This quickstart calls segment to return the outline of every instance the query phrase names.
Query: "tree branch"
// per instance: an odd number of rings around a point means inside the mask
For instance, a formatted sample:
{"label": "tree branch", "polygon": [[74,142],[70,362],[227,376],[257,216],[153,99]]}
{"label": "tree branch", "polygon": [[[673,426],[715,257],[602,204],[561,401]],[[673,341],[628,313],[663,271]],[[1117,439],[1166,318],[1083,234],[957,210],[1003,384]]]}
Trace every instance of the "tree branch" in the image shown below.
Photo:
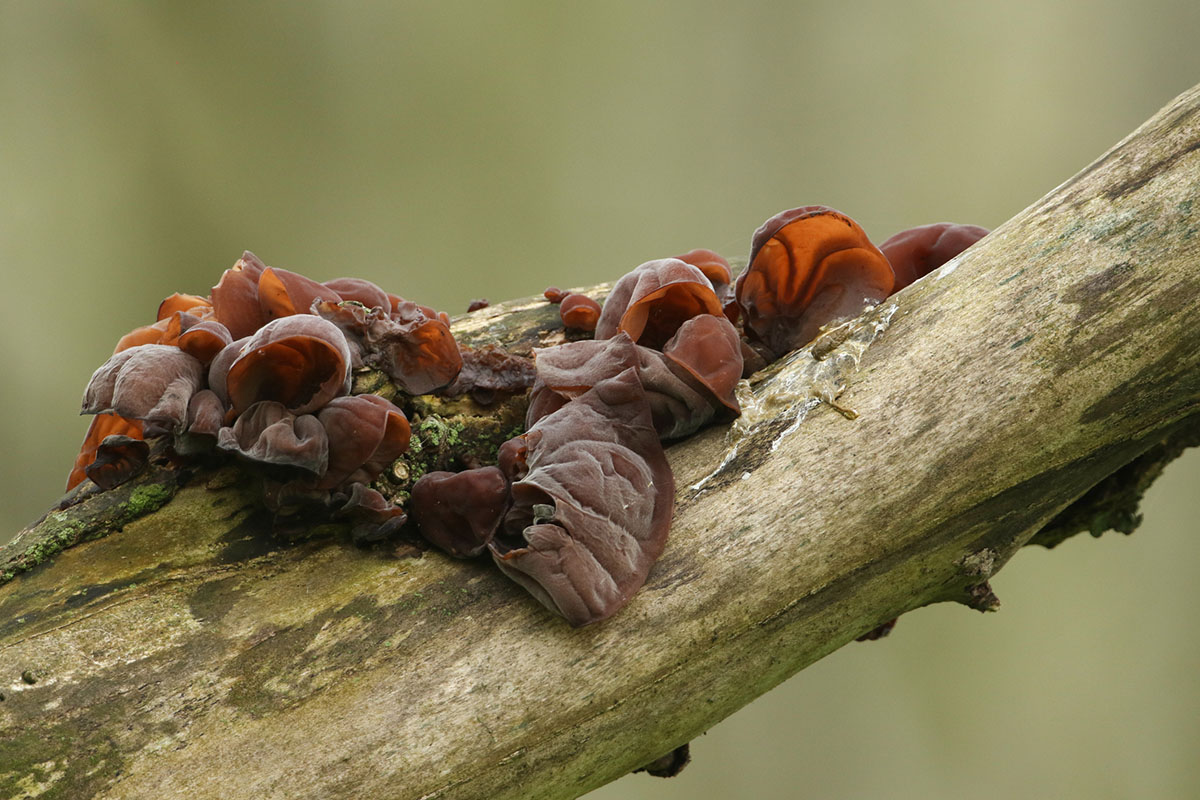
{"label": "tree branch", "polygon": [[[573,631],[486,564],[455,562],[434,554],[385,556],[329,537],[294,543],[276,539],[233,469],[194,477],[160,508],[139,518],[130,508],[71,536],[80,540],[123,524],[121,533],[76,545],[0,588],[0,794],[36,797],[476,797],[573,797],[664,755],[815,660],[905,611],[945,599],[990,608],[986,579],[1063,510],[1130,462],[1193,436],[1200,407],[1200,238],[1200,91],[1193,88],[1074,178],[997,230],[961,258],[901,293],[836,339],[790,356],[756,379],[737,438],[713,428],[669,450],[679,489],[671,542],[644,589],[611,622]],[[512,303],[457,322],[456,334],[477,344],[515,329],[540,337],[537,304]],[[57,513],[71,522],[96,497]],[[813,394],[858,413],[852,421]],[[1039,538],[1052,545],[1073,522]],[[28,554],[33,530],[13,545]]]}

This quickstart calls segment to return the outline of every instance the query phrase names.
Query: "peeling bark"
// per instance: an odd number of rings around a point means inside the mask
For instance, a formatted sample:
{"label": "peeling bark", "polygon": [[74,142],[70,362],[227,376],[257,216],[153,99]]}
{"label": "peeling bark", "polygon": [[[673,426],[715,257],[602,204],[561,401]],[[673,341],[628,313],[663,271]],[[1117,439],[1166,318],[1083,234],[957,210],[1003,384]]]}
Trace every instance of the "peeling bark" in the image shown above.
{"label": "peeling bark", "polygon": [[[1192,89],[1087,168],[943,268],[897,295],[843,337],[788,357],[752,382],[753,411],[739,423],[736,443],[726,429],[711,429],[669,449],[678,487],[676,518],[666,552],[628,608],[606,623],[574,631],[484,563],[353,547],[339,534],[292,542],[278,539],[234,472],[195,476],[149,514],[132,513],[122,487],[61,512],[67,519],[112,501],[126,510],[70,529],[51,563],[31,552],[35,530],[5,549],[2,562],[15,576],[0,590],[0,795],[44,798],[573,797],[661,757],[805,666],[906,611],[943,599],[992,608],[987,579],[1030,539],[1051,545],[1069,527],[1061,513],[1132,461],[1138,487],[1170,450],[1192,441],[1200,408],[1200,90]],[[489,307],[455,323],[463,342],[542,342],[558,309],[533,300]]]}

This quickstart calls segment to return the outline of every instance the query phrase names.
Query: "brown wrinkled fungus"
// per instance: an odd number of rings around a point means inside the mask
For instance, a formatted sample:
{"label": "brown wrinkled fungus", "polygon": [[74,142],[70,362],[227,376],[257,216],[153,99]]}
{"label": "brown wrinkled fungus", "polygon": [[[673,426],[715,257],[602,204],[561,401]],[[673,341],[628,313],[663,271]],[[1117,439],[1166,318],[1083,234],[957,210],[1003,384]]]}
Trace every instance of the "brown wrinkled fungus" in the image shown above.
{"label": "brown wrinkled fungus", "polygon": [[700,314],[722,314],[722,305],[704,273],[696,267],[673,257],[644,263],[625,275],[617,282],[605,301],[595,332],[595,339],[607,339],[624,330],[636,343],[659,350],[685,320]]}

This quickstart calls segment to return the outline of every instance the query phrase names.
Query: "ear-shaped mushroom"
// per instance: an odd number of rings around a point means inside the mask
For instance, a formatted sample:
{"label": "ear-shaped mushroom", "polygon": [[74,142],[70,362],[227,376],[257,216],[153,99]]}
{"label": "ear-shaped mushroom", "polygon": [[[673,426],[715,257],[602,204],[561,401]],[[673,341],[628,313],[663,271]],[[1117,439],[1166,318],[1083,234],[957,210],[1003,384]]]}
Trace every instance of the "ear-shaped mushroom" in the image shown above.
{"label": "ear-shaped mushroom", "polygon": [[265,317],[269,320],[297,314],[311,313],[312,305],[318,301],[339,303],[342,299],[337,292],[304,276],[286,270],[268,267],[260,275],[258,283],[258,299]]}
{"label": "ear-shaped mushroom", "polygon": [[591,332],[595,330],[601,313],[601,307],[599,303],[588,296],[576,293],[569,293],[560,300],[560,317],[565,327],[578,330]]}
{"label": "ear-shaped mushroom", "polygon": [[409,424],[402,411],[387,400],[375,395],[367,394],[335,398],[319,411],[317,417],[326,431],[329,441],[329,455],[328,470],[317,488],[331,488],[345,482],[370,483],[384,469],[407,450],[411,433]]}
{"label": "ear-shaped mushroom", "polygon": [[189,312],[199,316],[205,309],[212,310],[212,302],[206,297],[188,294],[174,293],[163,300],[158,308],[157,319],[160,321],[178,312]]}
{"label": "ear-shaped mushroom", "polygon": [[192,396],[203,384],[204,369],[198,360],[172,345],[146,344],[116,353],[94,373],[86,390],[81,413],[94,414],[114,413],[121,416],[158,424],[170,430],[180,430],[186,425],[188,404]]}
{"label": "ear-shaped mushroom", "polygon": [[187,433],[192,434],[216,437],[222,425],[226,411],[225,405],[211,389],[205,389],[195,393],[189,402],[188,413]]}
{"label": "ear-shaped mushroom", "polygon": [[113,435],[135,438],[143,438],[143,423],[139,420],[128,419],[114,414],[96,415],[91,422],[67,482],[66,489],[70,491],[87,477],[86,468],[95,461],[97,451],[105,439]]}
{"label": "ear-shaped mushroom", "polygon": [[162,344],[167,335],[167,328],[171,321],[171,317],[160,320],[153,324],[139,327],[122,336],[114,348],[114,354],[145,344]]}
{"label": "ear-shaped mushroom", "polygon": [[509,505],[508,480],[498,467],[489,466],[455,473],[440,471],[427,473],[413,485],[409,507],[423,537],[448,554],[461,558],[474,557],[485,549],[498,528]]}
{"label": "ear-shaped mushroom", "polygon": [[394,320],[402,324],[407,324],[419,319],[437,320],[448,326],[450,321],[448,314],[434,310],[430,307],[421,305],[388,292],[388,297],[391,304],[391,313]]}
{"label": "ear-shaped mushroom", "polygon": [[191,326],[181,333],[177,342],[178,347],[196,358],[207,367],[221,350],[232,342],[232,338],[227,328],[215,320],[206,320]]}
{"label": "ear-shaped mushroom", "polygon": [[650,418],[650,412],[635,371],[630,368],[614,379],[606,380],[539,422],[524,434],[528,475],[511,485],[512,505],[498,534],[488,546],[498,567],[575,627],[605,619],[624,606],[641,585],[665,545],[673,507],[674,480]]}
{"label": "ear-shaped mushroom", "polygon": [[149,444],[141,438],[124,435],[109,435],[101,443],[96,452],[95,460],[85,468],[86,475],[102,490],[107,490],[122,484],[142,471],[148,462]]}
{"label": "ear-shaped mushroom", "polygon": [[[244,344],[225,377],[225,390],[235,412],[241,413],[257,402],[266,400],[277,401],[298,414],[303,414],[324,406],[329,400],[349,392],[351,355],[345,338],[335,325],[317,316],[302,314],[279,318],[265,325]],[[226,354],[223,350],[214,361],[210,376]],[[219,382],[211,382],[216,391]]]}
{"label": "ear-shaped mushroom", "polygon": [[155,323],[137,328],[122,337],[114,349],[114,354],[144,344],[154,344],[177,345],[182,334],[202,321],[199,317],[186,311],[176,311],[161,317]]}
{"label": "ear-shaped mushroom", "polygon": [[379,307],[390,312],[391,305],[388,293],[372,282],[364,279],[352,278],[339,278],[324,282],[324,286],[337,294],[344,301],[354,301],[360,303],[368,309]]}
{"label": "ear-shaped mushroom", "polygon": [[732,274],[729,262],[723,257],[714,251],[702,248],[698,248],[674,257],[698,268],[710,282],[716,294],[723,304],[731,294]]}
{"label": "ear-shaped mushroom", "polygon": [[897,233],[880,245],[880,249],[891,265],[896,277],[894,291],[898,291],[947,262],[988,234],[988,230],[978,226],[942,222],[920,226]]}
{"label": "ear-shaped mushroom", "polygon": [[328,465],[329,443],[325,430],[315,416],[306,414],[296,415],[281,403],[273,401],[264,401],[255,404],[239,416],[232,427],[220,428],[216,444],[220,449],[237,453],[249,459],[263,464],[298,468],[317,475],[324,474]]}
{"label": "ear-shaped mushroom", "polygon": [[894,276],[886,258],[870,241],[860,226],[847,216],[821,205],[786,210],[766,221],[754,234],[749,265],[739,276],[735,286],[736,299],[744,315],[747,335],[753,340],[763,342],[776,357],[813,339],[822,327],[835,319],[857,315],[866,304],[878,303],[893,291]]}
{"label": "ear-shaped mushroom", "polygon": [[607,298],[596,327],[595,339],[607,339],[624,330],[638,344],[659,350],[685,320],[700,314],[722,314],[722,306],[709,281],[699,269],[678,259],[669,258],[644,263],[620,279]]}
{"label": "ear-shaped mushroom", "polygon": [[233,267],[225,271],[211,293],[214,317],[227,328],[235,340],[251,335],[269,320],[259,303],[258,290],[259,279],[267,267],[252,253],[246,250]]}
{"label": "ear-shaped mushroom", "polygon": [[209,364],[207,376],[209,388],[213,391],[224,404],[228,405],[229,397],[226,384],[229,369],[242,353],[245,346],[252,338],[248,336],[232,342],[221,349]]}
{"label": "ear-shaped mushroom", "polygon": [[651,411],[653,424],[661,439],[674,439],[693,433],[712,419],[717,408],[723,408],[721,399],[684,369],[670,361],[662,353],[634,344],[626,333],[622,332],[610,339],[601,341],[587,340],[534,350],[538,377],[530,396],[525,425],[530,428],[540,419],[558,410],[599,383],[617,376],[628,369],[634,369],[643,388]]}
{"label": "ear-shaped mushroom", "polygon": [[458,375],[463,363],[458,347],[447,325],[439,319],[427,317],[414,302],[402,301],[401,310],[390,314],[379,308],[369,310],[355,303],[319,303],[313,308],[319,316],[335,325],[352,345],[355,366],[364,365],[382,370],[406,392],[414,395],[430,393],[447,385]]}
{"label": "ear-shaped mushroom", "polygon": [[734,325],[724,316],[701,315],[686,321],[664,346],[662,352],[667,361],[693,378],[709,392],[710,396],[730,411],[734,417],[740,414],[740,407],[735,394],[736,386],[742,375],[743,361],[740,338]]}
{"label": "ear-shaped mushroom", "polygon": [[501,443],[497,454],[498,466],[504,474],[510,483],[523,479],[528,473],[528,465],[527,461],[528,449],[523,436],[518,436]]}

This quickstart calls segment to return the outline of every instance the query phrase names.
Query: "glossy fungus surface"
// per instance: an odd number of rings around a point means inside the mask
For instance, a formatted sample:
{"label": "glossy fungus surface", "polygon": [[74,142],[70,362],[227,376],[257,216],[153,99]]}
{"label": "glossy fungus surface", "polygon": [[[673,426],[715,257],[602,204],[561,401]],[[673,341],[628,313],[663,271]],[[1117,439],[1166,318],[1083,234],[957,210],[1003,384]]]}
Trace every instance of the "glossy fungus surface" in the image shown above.
{"label": "glossy fungus surface", "polygon": [[412,488],[410,509],[423,537],[448,554],[458,557],[472,557],[481,553],[492,539],[509,505],[508,481],[500,468],[491,466],[458,472],[435,471],[424,475]]}
{"label": "glossy fungus surface", "polygon": [[560,300],[560,317],[565,327],[572,329],[590,332],[595,330],[601,313],[601,306],[597,301],[585,295],[574,293],[569,293]]}
{"label": "glossy fungus surface", "polygon": [[390,311],[391,304],[387,292],[373,282],[364,279],[354,278],[339,278],[324,282],[324,286],[337,294],[344,301],[352,301],[360,303],[367,309],[376,308],[382,308],[386,311]]}
{"label": "glossy fungus surface", "polygon": [[988,234],[988,230],[978,226],[942,222],[924,225],[897,233],[880,245],[880,250],[888,260],[895,274],[896,280],[894,291],[898,291],[941,266]]}
{"label": "glossy fungus surface", "polygon": [[330,488],[349,482],[368,483],[376,478],[381,471],[407,450],[411,434],[410,426],[403,412],[388,400],[375,395],[357,395],[332,399],[316,416],[326,431],[329,442],[328,470],[318,487]]}
{"label": "glossy fungus surface", "polygon": [[349,391],[351,355],[346,340],[336,326],[322,318],[306,314],[278,318],[259,329],[241,348],[224,379],[225,390],[235,412],[240,414],[259,401],[277,401],[296,413],[306,413],[321,407],[330,400]]}
{"label": "glossy fungus surface", "polygon": [[143,434],[143,423],[139,420],[128,419],[114,414],[102,414],[94,417],[91,421],[78,455],[69,475],[66,487],[68,491],[72,489],[87,478],[86,469],[95,460],[99,447],[107,437],[115,435],[142,438]]}
{"label": "glossy fungus surface", "polygon": [[219,352],[232,342],[232,338],[227,328],[215,320],[205,320],[192,325],[180,334],[177,341],[177,345],[180,349],[196,358],[207,368]]}
{"label": "glossy fungus surface", "polygon": [[431,393],[451,383],[462,368],[462,356],[447,324],[431,310],[397,298],[396,309],[390,313],[381,308],[368,309],[356,303],[318,302],[314,308],[317,314],[337,327],[350,347],[354,366],[369,366],[383,371],[406,392],[413,395]]}
{"label": "glossy fungus surface", "polygon": [[740,338],[736,329],[725,316],[701,315],[686,321],[663,347],[663,354],[675,372],[689,376],[705,388],[710,396],[735,416],[741,412],[735,394],[736,386],[742,375],[743,363]]}
{"label": "glossy fungus surface", "polygon": [[843,214],[823,206],[810,206],[786,210],[766,221],[753,235],[748,268],[737,278],[735,292],[749,338],[763,344],[776,356],[802,346],[815,337],[823,326],[838,319],[856,316],[868,305],[878,303],[893,291],[894,278],[890,264],[857,223]]}
{"label": "glossy fungus surface", "polygon": [[700,314],[722,314],[722,305],[705,275],[696,267],[674,258],[646,262],[621,278],[607,297],[595,331],[595,339],[607,339],[622,331],[628,333],[636,343],[659,350],[684,321]]}
{"label": "glossy fungus surface", "polygon": [[199,315],[212,310],[212,303],[209,298],[190,294],[174,293],[163,300],[160,304],[156,319],[160,321],[178,312],[188,312]]}
{"label": "glossy fungus surface", "polygon": [[269,320],[292,315],[310,313],[314,302],[341,302],[342,299],[338,293],[322,284],[306,277],[283,269],[268,267],[260,274],[257,291],[259,303],[265,317]]}
{"label": "glossy fungus surface", "polygon": [[86,476],[90,479],[102,490],[107,490],[115,487],[135,476],[148,464],[149,444],[139,437],[124,435],[109,435],[102,441],[97,450],[93,462],[85,468]]}
{"label": "glossy fungus surface", "polygon": [[226,327],[235,340],[251,335],[269,320],[259,303],[258,290],[259,278],[267,267],[252,253],[246,251],[233,267],[226,270],[211,291],[214,318]]}

